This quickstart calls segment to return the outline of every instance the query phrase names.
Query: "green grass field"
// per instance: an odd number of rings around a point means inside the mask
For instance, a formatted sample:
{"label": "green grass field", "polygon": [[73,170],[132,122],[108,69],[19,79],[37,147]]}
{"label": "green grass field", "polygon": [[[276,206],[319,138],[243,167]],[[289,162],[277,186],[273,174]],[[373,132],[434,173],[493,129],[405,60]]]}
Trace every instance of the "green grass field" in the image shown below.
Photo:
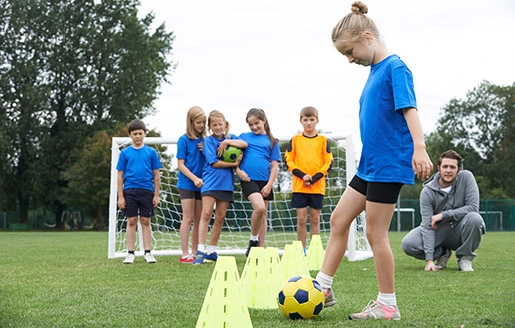
{"label": "green grass field", "polygon": [[[147,264],[139,257],[134,265],[122,265],[122,259],[107,260],[107,232],[0,232],[0,327],[195,327],[215,264],[196,266],[180,264],[177,257],[157,257],[158,264]],[[458,271],[454,255],[449,262],[449,269],[438,272],[423,272],[424,263],[402,254],[400,242],[405,233],[391,233],[390,237],[396,261],[396,289],[402,320],[393,322],[360,322],[347,320],[347,314],[361,310],[378,292],[372,260],[349,262],[345,259],[336,275],[333,287],[338,301],[337,305],[322,311],[320,317],[312,320],[294,321],[285,318],[278,310],[248,310],[254,327],[324,327],[515,327],[515,232],[492,232],[486,234],[478,251],[478,257],[473,263],[475,272],[463,273]],[[235,256],[240,274],[245,263],[245,256]]]}

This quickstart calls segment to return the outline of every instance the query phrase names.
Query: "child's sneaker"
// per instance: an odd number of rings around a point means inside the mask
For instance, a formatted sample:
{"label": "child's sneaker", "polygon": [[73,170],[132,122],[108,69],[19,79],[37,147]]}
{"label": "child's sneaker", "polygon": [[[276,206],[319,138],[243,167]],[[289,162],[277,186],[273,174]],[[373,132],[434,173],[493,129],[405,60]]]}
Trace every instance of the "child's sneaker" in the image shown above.
{"label": "child's sneaker", "polygon": [[336,304],[336,301],[334,297],[334,294],[331,288],[326,288],[328,289],[323,289],[324,294],[325,298],[324,307],[330,307]]}
{"label": "child's sneaker", "polygon": [[211,262],[216,262],[218,257],[218,256],[216,252],[211,252],[213,253],[206,253],[204,256],[204,261]]}
{"label": "child's sneaker", "polygon": [[179,262],[181,263],[185,263],[190,264],[194,262],[194,257],[192,255],[189,255],[181,257],[180,258]]}
{"label": "child's sneaker", "polygon": [[349,317],[350,320],[362,320],[373,319],[394,320],[400,320],[401,316],[398,307],[394,306],[394,307],[384,305],[376,301],[372,301],[365,307],[361,313],[350,314]]}
{"label": "child's sneaker", "polygon": [[203,264],[204,261],[205,253],[198,250],[197,249],[196,255],[194,259],[193,264],[196,265]]}
{"label": "child's sneaker", "polygon": [[157,262],[153,255],[150,253],[146,253],[145,252],[144,257],[145,262],[150,263],[155,263]]}
{"label": "child's sneaker", "polygon": [[135,260],[135,254],[131,254],[133,253],[129,254],[128,254],[126,258],[124,259],[123,263],[126,264],[133,264]]}
{"label": "child's sneaker", "polygon": [[259,243],[258,241],[250,240],[249,239],[249,243],[245,254],[247,258],[249,254],[252,247],[258,247]]}

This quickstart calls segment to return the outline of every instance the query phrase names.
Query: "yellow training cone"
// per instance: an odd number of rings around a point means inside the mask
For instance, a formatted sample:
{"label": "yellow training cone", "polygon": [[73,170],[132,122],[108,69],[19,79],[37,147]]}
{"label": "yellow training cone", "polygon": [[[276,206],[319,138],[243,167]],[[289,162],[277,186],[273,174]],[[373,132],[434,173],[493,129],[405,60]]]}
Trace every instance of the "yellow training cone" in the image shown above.
{"label": "yellow training cone", "polygon": [[324,250],[322,244],[320,235],[313,235],[311,238],[309,247],[307,253],[306,258],[309,270],[320,270],[322,266],[324,255]]}
{"label": "yellow training cone", "polygon": [[296,276],[305,276],[310,277],[310,274],[303,251],[299,252],[292,244],[288,244],[284,246],[284,251],[281,260],[281,265],[283,272],[283,282],[291,277]]}
{"label": "yellow training cone", "polygon": [[235,258],[231,256],[220,256],[217,260],[196,325],[197,328],[208,328],[215,327],[219,328],[232,327],[247,327],[251,328],[252,324],[246,303],[242,292],[237,268]]}
{"label": "yellow training cone", "polygon": [[270,283],[269,269],[266,262],[265,251],[264,247],[252,247],[249,253],[241,278],[241,284],[246,303],[249,308],[266,309],[273,309],[277,308],[277,292]]}

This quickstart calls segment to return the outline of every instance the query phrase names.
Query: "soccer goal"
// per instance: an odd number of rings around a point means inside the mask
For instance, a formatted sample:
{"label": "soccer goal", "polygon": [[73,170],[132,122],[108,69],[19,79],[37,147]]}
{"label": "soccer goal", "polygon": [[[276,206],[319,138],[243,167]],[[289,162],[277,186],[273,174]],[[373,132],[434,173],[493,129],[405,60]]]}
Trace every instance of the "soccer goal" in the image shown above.
{"label": "soccer goal", "polygon": [[[144,142],[158,151],[163,167],[161,171],[161,205],[155,210],[156,215],[151,219],[153,244],[152,249],[153,255],[181,255],[179,232],[182,214],[179,194],[176,186],[178,177],[177,163],[175,159],[177,139],[157,137],[147,137]],[[328,134],[327,137],[331,147],[334,159],[333,165],[327,177],[326,195],[320,221],[321,239],[325,249],[329,236],[330,216],[346,186],[355,173],[356,163],[351,136],[341,136]],[[266,247],[277,247],[281,252],[286,244],[296,240],[296,210],[290,206],[291,194],[291,174],[287,171],[285,163],[281,161],[274,189],[274,201],[269,202],[267,221]],[[250,237],[252,206],[245,198],[235,175],[235,184],[234,201],[229,207],[217,249],[218,254],[244,254]],[[112,138],[111,183],[110,190],[108,258],[118,258],[127,256],[125,235],[127,220],[117,208],[117,177],[116,166],[121,150],[131,144],[131,138]],[[365,212],[353,221],[346,257],[351,261],[362,260],[373,256],[365,236],[366,226]],[[135,252],[138,256],[143,254],[141,229],[138,228]],[[290,138],[279,138],[282,159]]]}

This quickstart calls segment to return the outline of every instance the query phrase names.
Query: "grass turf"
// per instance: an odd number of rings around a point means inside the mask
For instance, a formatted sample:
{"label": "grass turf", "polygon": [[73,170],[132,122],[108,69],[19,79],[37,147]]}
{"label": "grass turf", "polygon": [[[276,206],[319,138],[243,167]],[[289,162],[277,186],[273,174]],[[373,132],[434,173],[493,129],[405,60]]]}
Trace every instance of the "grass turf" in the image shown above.
{"label": "grass turf", "polygon": [[[122,265],[122,259],[107,260],[107,232],[0,232],[0,327],[195,327],[214,268],[213,264],[195,266],[179,263],[178,257],[157,257],[158,264],[146,264],[140,256],[134,265]],[[254,327],[378,327],[515,327],[515,232],[490,232],[485,235],[473,264],[476,272],[458,272],[454,254],[449,262],[448,269],[437,272],[423,272],[424,263],[402,254],[399,244],[405,233],[392,232],[390,238],[396,261],[396,289],[402,320],[393,322],[348,321],[347,314],[361,310],[378,293],[373,261],[348,262],[345,258],[337,273],[333,286],[338,305],[323,310],[318,318],[304,321],[287,320],[278,310],[264,310],[248,309]],[[240,274],[245,263],[245,256],[235,256]]]}

